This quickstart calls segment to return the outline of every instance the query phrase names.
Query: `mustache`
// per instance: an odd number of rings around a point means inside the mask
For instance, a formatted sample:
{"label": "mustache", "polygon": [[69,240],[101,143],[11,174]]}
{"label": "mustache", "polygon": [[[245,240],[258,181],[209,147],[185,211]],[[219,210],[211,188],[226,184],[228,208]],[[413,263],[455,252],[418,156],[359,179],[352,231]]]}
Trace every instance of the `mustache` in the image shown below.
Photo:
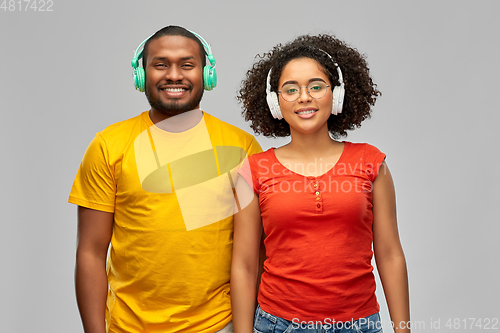
{"label": "mustache", "polygon": [[170,80],[165,83],[161,85],[163,86],[168,85],[176,85],[189,87],[189,89],[190,89],[194,86],[188,83],[184,83],[181,81],[170,81]]}

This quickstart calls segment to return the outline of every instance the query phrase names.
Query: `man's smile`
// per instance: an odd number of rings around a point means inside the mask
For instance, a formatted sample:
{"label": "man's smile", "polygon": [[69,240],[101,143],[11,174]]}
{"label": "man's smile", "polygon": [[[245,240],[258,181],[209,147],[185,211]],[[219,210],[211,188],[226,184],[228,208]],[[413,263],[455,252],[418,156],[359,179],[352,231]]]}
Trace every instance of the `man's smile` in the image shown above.
{"label": "man's smile", "polygon": [[170,86],[163,86],[163,87],[159,89],[164,92],[167,98],[181,98],[185,96],[188,91],[190,91],[189,87],[185,85],[179,86],[180,85],[176,86],[168,85]]}

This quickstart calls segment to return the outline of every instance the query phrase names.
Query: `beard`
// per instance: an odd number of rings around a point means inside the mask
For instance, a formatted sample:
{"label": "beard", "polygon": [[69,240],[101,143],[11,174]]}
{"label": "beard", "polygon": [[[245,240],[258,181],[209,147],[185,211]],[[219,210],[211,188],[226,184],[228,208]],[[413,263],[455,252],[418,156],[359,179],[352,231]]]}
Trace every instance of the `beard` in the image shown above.
{"label": "beard", "polygon": [[[166,116],[170,117],[198,108],[204,92],[203,86],[196,95],[192,96],[192,97],[189,101],[182,103],[178,100],[172,100],[167,103],[161,101],[159,97],[153,97],[148,86],[146,84],[145,90],[145,94],[150,105],[152,109],[156,110]],[[151,88],[156,90],[156,87]],[[190,88],[192,92],[192,87],[190,87]]]}

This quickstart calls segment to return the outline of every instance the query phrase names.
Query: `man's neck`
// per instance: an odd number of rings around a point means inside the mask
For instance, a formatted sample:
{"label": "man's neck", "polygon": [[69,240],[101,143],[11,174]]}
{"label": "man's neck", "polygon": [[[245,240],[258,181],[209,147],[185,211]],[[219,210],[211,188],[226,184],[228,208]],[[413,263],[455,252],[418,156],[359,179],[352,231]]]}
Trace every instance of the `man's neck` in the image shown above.
{"label": "man's neck", "polygon": [[193,110],[187,111],[175,116],[170,117],[161,121],[155,122],[152,116],[152,111],[149,112],[149,115],[154,124],[159,128],[165,131],[173,133],[178,133],[186,131],[194,127],[202,120],[203,116],[203,112],[199,109],[195,109]]}

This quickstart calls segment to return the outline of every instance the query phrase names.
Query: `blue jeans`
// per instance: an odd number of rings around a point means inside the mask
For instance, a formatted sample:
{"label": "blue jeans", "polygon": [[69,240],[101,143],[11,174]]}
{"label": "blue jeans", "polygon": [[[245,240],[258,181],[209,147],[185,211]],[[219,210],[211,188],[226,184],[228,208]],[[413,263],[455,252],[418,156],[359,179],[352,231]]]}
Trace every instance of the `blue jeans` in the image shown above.
{"label": "blue jeans", "polygon": [[376,313],[367,317],[353,321],[343,322],[335,322],[331,319],[326,318],[323,324],[317,324],[310,322],[301,322],[298,320],[289,321],[270,314],[264,311],[258,306],[256,310],[254,321],[253,333],[340,333],[382,333],[382,328],[379,313]]}

